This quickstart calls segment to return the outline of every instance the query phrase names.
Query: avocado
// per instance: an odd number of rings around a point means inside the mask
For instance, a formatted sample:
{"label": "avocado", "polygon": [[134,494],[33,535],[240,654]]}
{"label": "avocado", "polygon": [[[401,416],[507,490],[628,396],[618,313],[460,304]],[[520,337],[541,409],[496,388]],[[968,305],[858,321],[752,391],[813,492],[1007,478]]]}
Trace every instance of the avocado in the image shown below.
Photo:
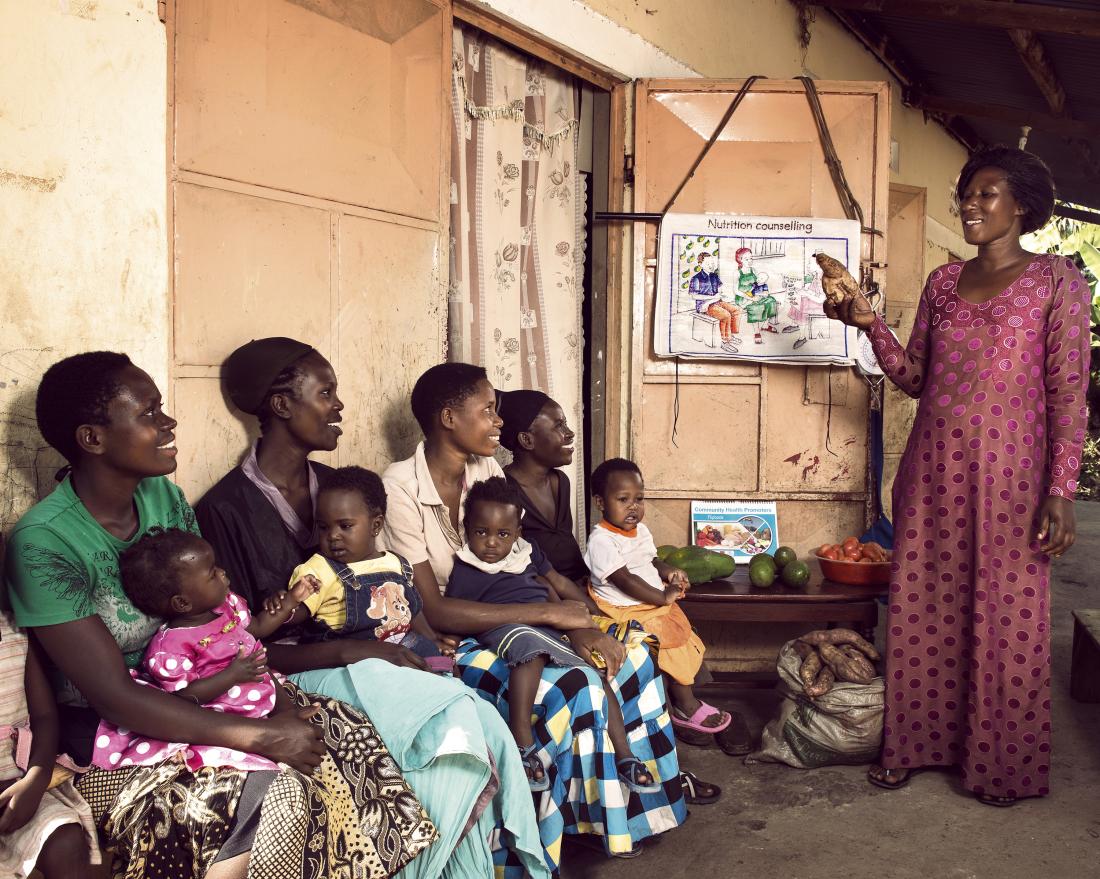
{"label": "avocado", "polygon": [[735,564],[731,556],[701,547],[687,546],[674,551],[664,559],[665,563],[684,570],[693,585],[728,576],[734,572]]}

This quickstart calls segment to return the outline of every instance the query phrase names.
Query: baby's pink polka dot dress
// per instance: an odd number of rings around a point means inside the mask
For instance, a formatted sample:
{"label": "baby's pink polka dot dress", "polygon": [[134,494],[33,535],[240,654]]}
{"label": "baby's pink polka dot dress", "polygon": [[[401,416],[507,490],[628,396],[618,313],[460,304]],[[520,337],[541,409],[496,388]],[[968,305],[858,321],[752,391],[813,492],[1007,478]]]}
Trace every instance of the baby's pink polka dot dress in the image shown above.
{"label": "baby's pink polka dot dress", "polygon": [[932,272],[922,293],[911,338],[904,350],[880,318],[868,333],[881,366],[898,388],[919,400],[918,413],[892,490],[895,532],[886,657],[886,702],[882,766],[892,769],[960,765],[965,788],[977,794],[1013,797],[1041,796],[1049,792],[1050,741],[1049,561],[1035,539],[1039,506],[1048,494],[1074,498],[1087,417],[1085,405],[1089,351],[1089,288],[1071,261],[1062,256],[1036,256],[1021,276],[1003,292],[978,306],[961,299],[955,289],[964,264],[950,263]]}
{"label": "baby's pink polka dot dress", "polygon": [[[146,681],[134,674],[136,682],[173,692],[225,669],[236,656],[241,645],[249,655],[259,643],[247,630],[251,617],[247,604],[239,595],[229,591],[226,601],[215,610],[215,620],[200,626],[175,628],[163,625],[151,639],[144,658]],[[261,756],[228,748],[156,740],[102,721],[97,732],[92,762],[98,767],[109,769],[152,765],[173,757],[182,760],[194,771],[204,766],[235,768],[248,771],[280,769],[277,764]],[[204,707],[209,710],[257,718],[267,717],[275,706],[275,681],[269,672],[262,680],[233,686]]]}

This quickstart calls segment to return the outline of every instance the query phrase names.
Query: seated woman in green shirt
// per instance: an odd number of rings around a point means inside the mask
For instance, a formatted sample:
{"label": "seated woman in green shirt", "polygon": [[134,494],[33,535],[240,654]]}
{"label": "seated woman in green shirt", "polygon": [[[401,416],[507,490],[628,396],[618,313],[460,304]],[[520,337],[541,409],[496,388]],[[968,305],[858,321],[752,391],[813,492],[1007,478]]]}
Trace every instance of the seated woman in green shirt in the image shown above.
{"label": "seated woman in green shirt", "polygon": [[[119,583],[118,555],[154,527],[197,530],[193,513],[179,489],[165,478],[176,469],[175,421],[164,412],[156,383],[123,354],[95,352],[64,359],[47,370],[37,394],[36,411],[40,432],[70,463],[71,471],[50,495],[25,514],[12,531],[6,558],[6,580],[18,625],[31,629],[53,666],[62,716],[62,748],[81,764],[88,764],[99,717],[146,736],[260,754],[289,769],[247,773],[233,769],[205,769],[193,774],[180,762],[85,772],[76,785],[91,809],[108,853],[132,875],[218,879],[245,876],[250,866],[265,875],[359,876],[365,867],[391,876],[434,841],[438,833],[409,787],[393,774],[393,760],[367,717],[348,706],[287,687],[301,708],[261,720],[220,713],[136,681],[130,674],[160,621],[145,616],[129,602]],[[324,785],[311,778],[319,767]]]}

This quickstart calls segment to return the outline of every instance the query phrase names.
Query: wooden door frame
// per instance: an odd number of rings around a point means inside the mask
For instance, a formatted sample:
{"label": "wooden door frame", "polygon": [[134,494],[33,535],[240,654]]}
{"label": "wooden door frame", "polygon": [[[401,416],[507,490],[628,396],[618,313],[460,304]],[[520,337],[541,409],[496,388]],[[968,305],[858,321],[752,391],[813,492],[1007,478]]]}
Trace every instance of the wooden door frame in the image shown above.
{"label": "wooden door frame", "polygon": [[[587,58],[475,0],[451,0],[453,20],[471,25],[512,47],[564,70],[610,96],[610,128],[608,150],[608,212],[624,211],[626,185],[624,164],[626,152],[628,90],[632,85],[630,78]],[[624,277],[623,259],[630,231],[629,224],[613,224],[608,231],[606,255],[607,277],[605,328],[604,338],[598,341],[604,352],[604,444],[606,456],[611,457],[627,453],[621,429],[621,412],[630,390],[623,357],[626,341],[623,335]]]}

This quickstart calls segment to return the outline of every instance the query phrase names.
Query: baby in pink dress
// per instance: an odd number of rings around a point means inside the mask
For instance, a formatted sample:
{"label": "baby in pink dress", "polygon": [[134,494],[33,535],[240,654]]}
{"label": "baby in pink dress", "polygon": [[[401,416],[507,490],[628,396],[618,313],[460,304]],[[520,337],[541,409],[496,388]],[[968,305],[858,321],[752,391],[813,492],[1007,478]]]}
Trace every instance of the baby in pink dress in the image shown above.
{"label": "baby in pink dress", "polygon": [[[229,590],[228,575],[216,565],[212,547],[196,534],[173,529],[150,532],[122,554],[119,565],[123,588],[137,610],[166,620],[151,640],[144,656],[145,680],[132,671],[135,680],[191,700],[211,710],[258,718],[294,707],[266,664],[266,652],[258,639],[269,636],[290,617],[301,602],[321,586],[314,577],[304,577],[291,586],[279,609],[254,620],[244,599]],[[92,764],[106,769],[158,763],[177,755],[192,771],[204,766],[229,767],[245,770],[278,769],[278,765],[261,756],[219,747],[167,742],[142,736],[102,720],[96,735]]]}

